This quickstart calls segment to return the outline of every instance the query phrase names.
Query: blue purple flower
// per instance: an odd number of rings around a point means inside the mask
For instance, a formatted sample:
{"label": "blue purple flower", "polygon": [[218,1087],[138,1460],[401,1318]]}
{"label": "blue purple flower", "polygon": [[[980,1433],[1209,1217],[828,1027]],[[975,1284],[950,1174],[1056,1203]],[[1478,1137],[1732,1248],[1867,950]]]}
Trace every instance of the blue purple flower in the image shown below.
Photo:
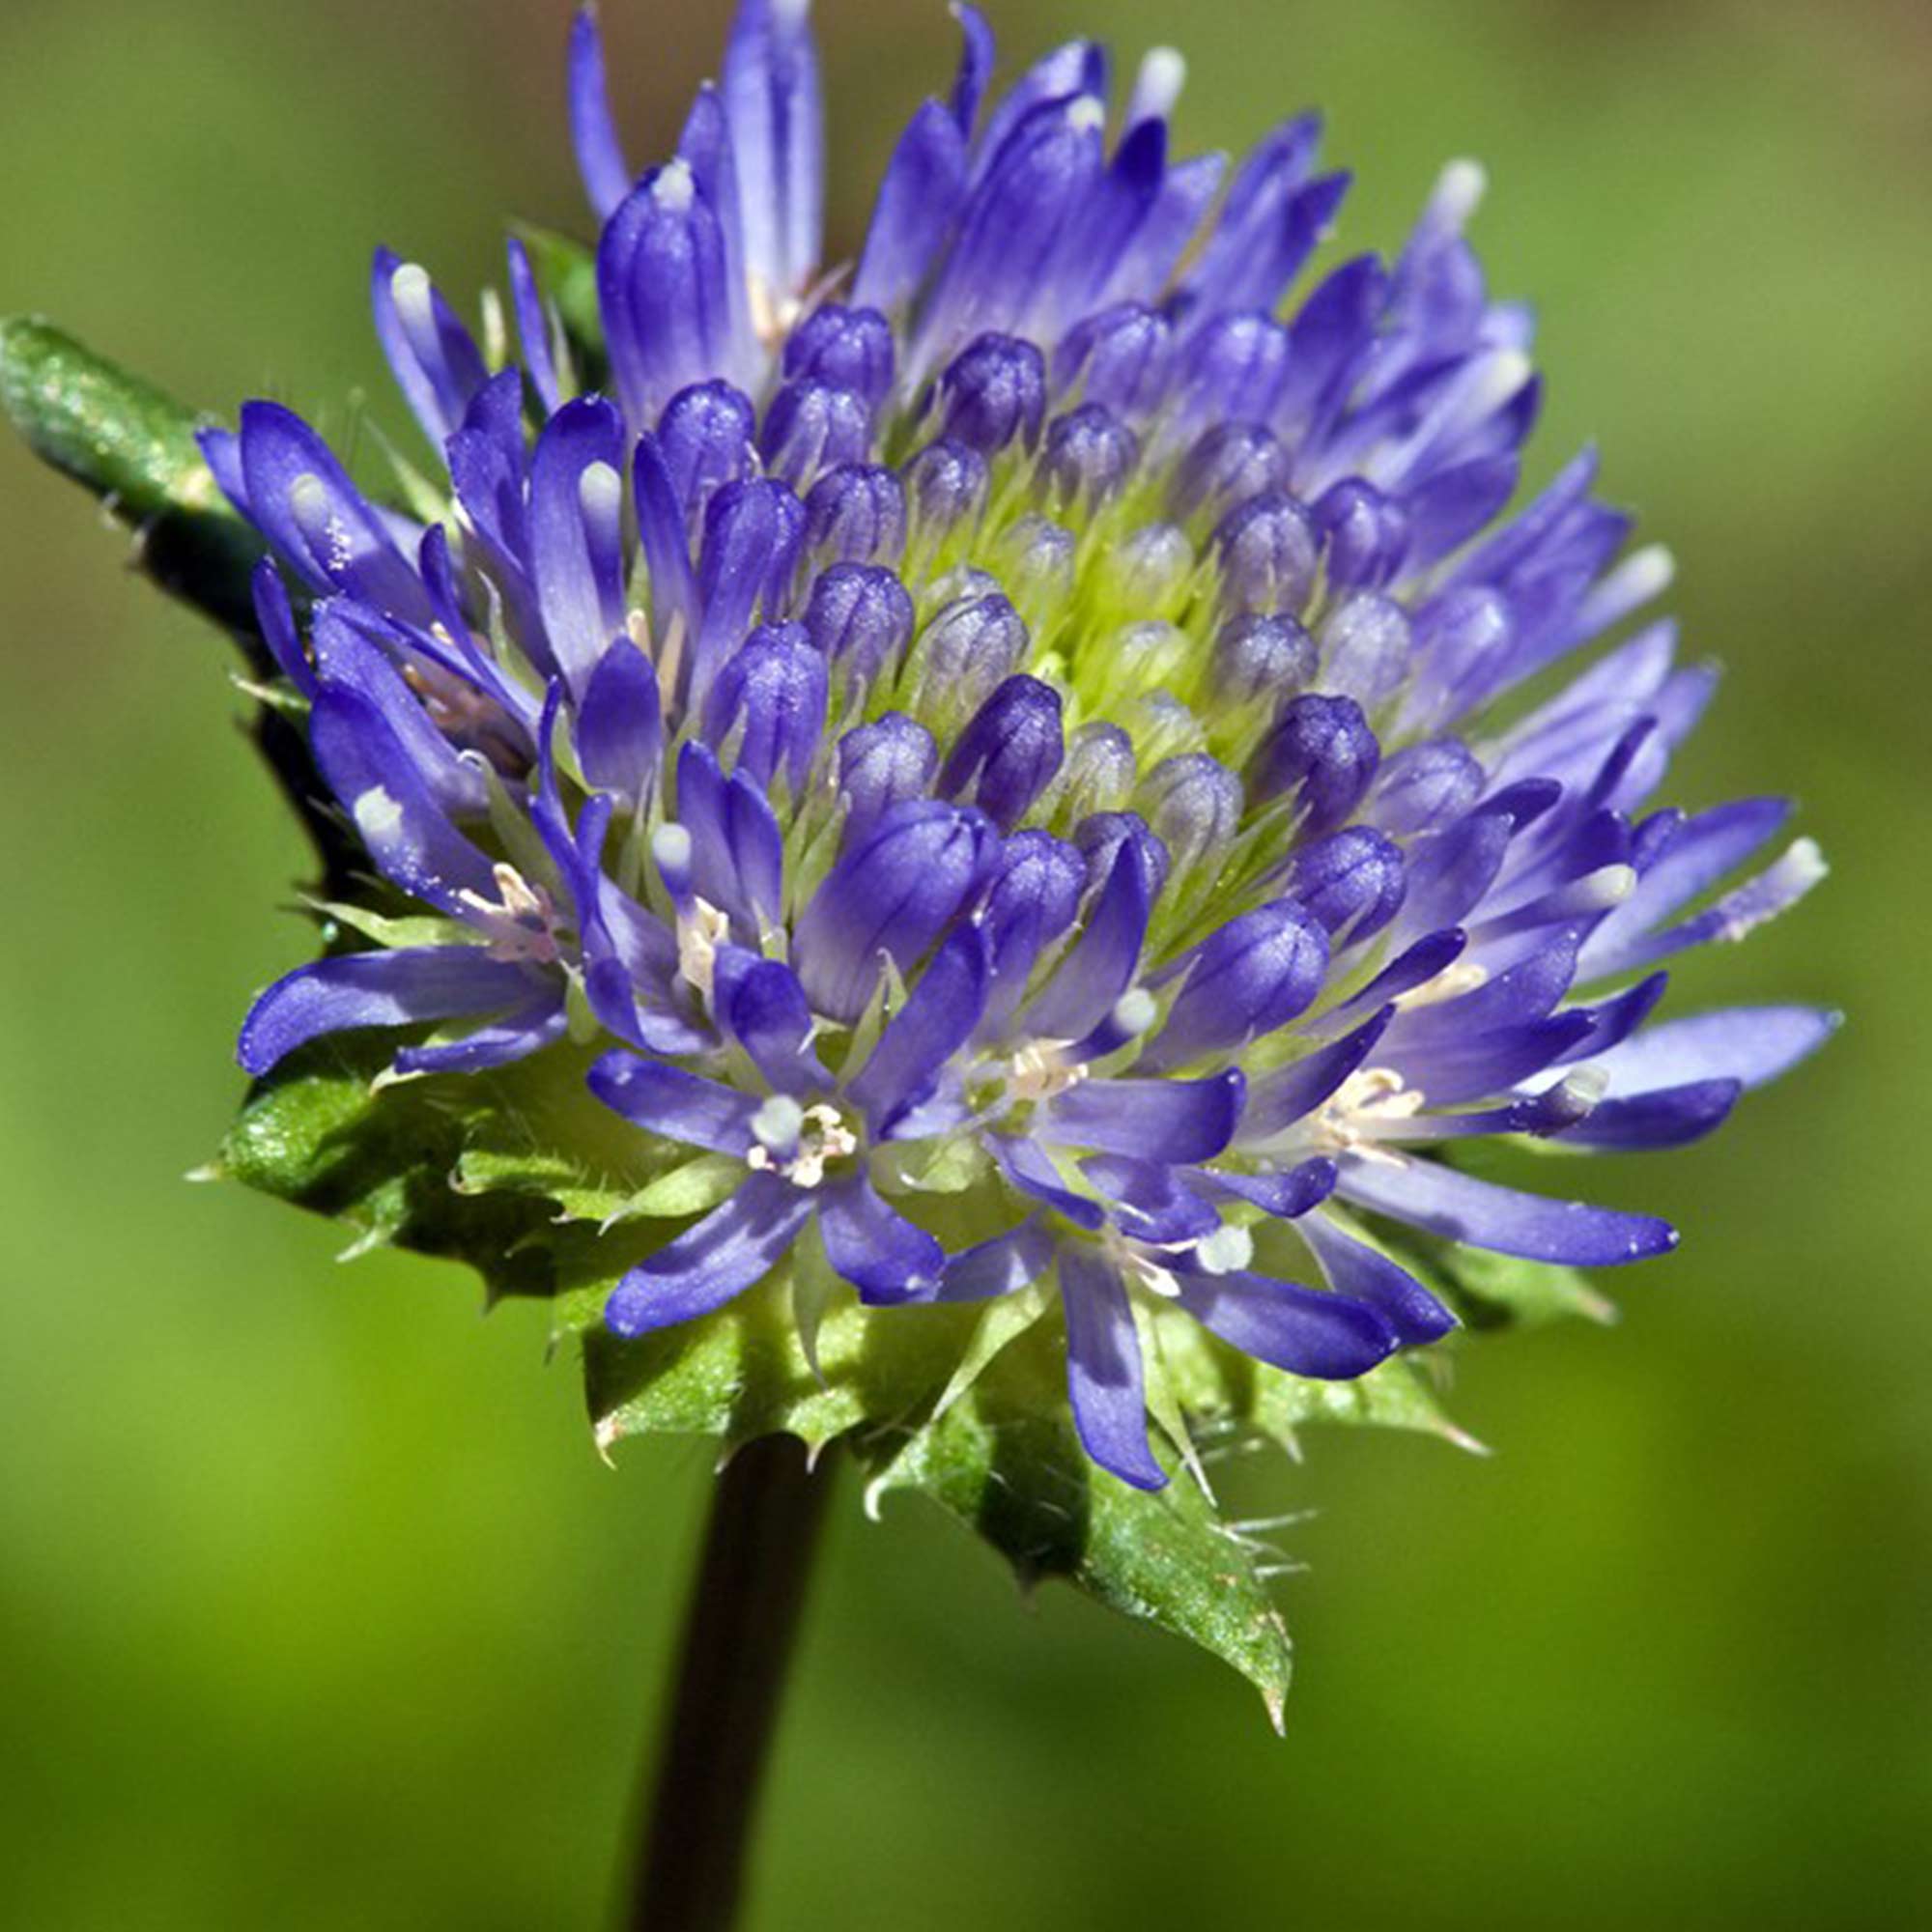
{"label": "blue purple flower", "polygon": [[[345,912],[372,945],[299,969],[263,995],[242,1033],[242,1063],[257,1075],[328,1033],[409,1026],[391,1075],[460,1074],[592,1042],[591,1092],[641,1134],[742,1164],[726,1197],[624,1274],[605,1317],[622,1337],[704,1319],[811,1244],[879,1321],[917,1321],[919,1305],[1026,1296],[1062,1311],[1072,1417],[1093,1459],[1134,1486],[1161,1485],[1142,1363],[1152,1324],[1188,1317],[1226,1346],[1297,1376],[1344,1380],[1444,1336],[1455,1317],[1403,1256],[1402,1230],[1549,1264],[1621,1264],[1675,1244],[1662,1220],[1508,1188],[1461,1165],[1459,1143],[1497,1135],[1616,1151],[1688,1142],[1820,1042],[1832,1016],[1789,1005],[1655,1017],[1675,954],[1741,936],[1801,896],[1824,869],[1805,839],[1759,865],[1788,808],[1756,798],[1691,814],[1653,803],[1714,688],[1662,619],[1628,626],[1668,584],[1668,562],[1597,498],[1588,452],[1522,499],[1521,453],[1540,401],[1525,309],[1492,298],[1463,232],[1483,185],[1472,163],[1451,165],[1394,262],[1327,252],[1347,178],[1320,171],[1318,125],[1289,121],[1236,166],[1169,152],[1179,58],[1151,53],[1115,110],[1103,46],[1070,42],[993,96],[991,34],[967,6],[959,72],[905,125],[849,276],[824,262],[821,100],[804,0],[743,5],[716,86],[701,90],[670,158],[636,174],[615,138],[593,15],[579,14],[569,55],[572,126],[598,235],[595,331],[564,320],[529,251],[509,250],[515,351],[477,342],[418,266],[377,256],[376,327],[408,403],[447,473],[400,509],[366,497],[311,428],[268,402],[203,444],[220,485],[273,547],[257,608],[327,785],[406,914]],[[1592,645],[1605,648],[1531,708],[1524,688]]]}

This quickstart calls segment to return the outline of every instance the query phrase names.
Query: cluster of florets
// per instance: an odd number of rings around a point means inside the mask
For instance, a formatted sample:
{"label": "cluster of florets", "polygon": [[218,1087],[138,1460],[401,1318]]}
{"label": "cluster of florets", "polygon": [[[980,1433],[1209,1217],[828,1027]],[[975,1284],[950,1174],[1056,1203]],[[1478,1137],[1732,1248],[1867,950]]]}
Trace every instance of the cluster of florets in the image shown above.
{"label": "cluster of florets", "polygon": [[475,341],[419,267],[378,257],[373,302],[384,350],[449,482],[415,488],[414,516],[366,500],[311,429],[266,402],[205,443],[214,472],[280,558],[257,580],[262,629],[306,712],[314,758],[377,870],[420,910],[274,985],[247,1019],[241,1058],[257,1074],[324,1033],[410,1025],[388,1077],[469,1073],[600,1037],[591,1089],[640,1131],[743,1161],[736,1190],[623,1278],[605,1318],[623,1336],[699,1318],[756,1284],[807,1239],[870,1307],[1058,1292],[1074,1418],[1094,1460],[1134,1485],[1166,1480],[1149,1440],[1139,1336],[1162,1305],[1294,1375],[1348,1378],[1448,1330],[1453,1316],[1376,1237],[1385,1223],[1551,1263],[1622,1264],[1673,1244],[1662,1221],[1509,1190],[1458,1168],[1459,1139],[1523,1134],[1613,1151],[1690,1140],[1820,1037],[1826,1017],[1798,1008],[1736,1009],[1650,1024],[1671,953],[1743,931],[1795,898],[1821,870],[1808,842],[1713,899],[1786,814],[1766,799],[1690,815],[1647,804],[1713,687],[1654,622],[1527,713],[1498,701],[1646,605],[1669,574],[1592,495],[1587,454],[1506,520],[1538,397],[1523,309],[1492,301],[1463,233],[1481,176],[1452,165],[1396,262],[1344,260],[1288,306],[1342,199],[1308,119],[1281,127],[1236,169],[1167,152],[1179,59],[1151,54],[1111,124],[1105,49],[1080,42],[1049,54],[988,107],[989,34],[969,7],[957,82],[913,116],[888,165],[855,270],[820,268],[821,113],[804,0],[750,0],[669,162],[636,177],[613,135],[593,20],[576,23],[570,88],[579,157],[603,227],[594,261],[597,327],[571,327],[521,244],[509,251],[517,359]]}

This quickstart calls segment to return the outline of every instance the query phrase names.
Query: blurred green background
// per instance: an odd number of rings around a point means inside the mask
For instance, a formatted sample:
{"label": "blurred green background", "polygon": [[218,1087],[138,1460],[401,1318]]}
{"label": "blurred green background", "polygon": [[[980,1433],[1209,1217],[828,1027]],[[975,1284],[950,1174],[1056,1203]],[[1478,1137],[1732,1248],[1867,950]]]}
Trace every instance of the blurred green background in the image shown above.
{"label": "blurred green background", "polygon": [[[1451,7],[993,3],[1010,54],[1079,26],[1188,49],[1187,141],[1227,145],[1313,100],[1357,178],[1348,238],[1389,244],[1445,157],[1480,154],[1494,184],[1477,233],[1500,289],[1537,297],[1551,384],[1539,467],[1600,434],[1610,488],[1678,551],[1687,637],[1733,673],[1678,786],[1688,801],[1792,787],[1837,870],[1803,914],[1688,972],[1683,995],[1822,998],[1853,1016],[1834,1047],[1699,1151],[1608,1172],[1603,1191],[1682,1220],[1684,1254],[1616,1281],[1624,1323],[1500,1341],[1468,1356],[1457,1406],[1493,1461],[1415,1439],[1321,1436],[1273,1482],[1312,1573],[1285,1585],[1302,1661],[1284,1743],[1219,1665],[1053,1590],[1024,1607],[991,1556],[912,1503],[873,1527],[843,1498],[775,1770],[752,1920],[756,1930],[1399,1923],[1414,1928],[1931,1923],[1932,1417],[1922,1111],[1931,1089],[1926,639],[1932,32],[1911,7],[1507,1]],[[543,1364],[540,1310],[494,1316],[457,1269],[381,1255],[338,1269],[339,1232],[242,1193],[185,1186],[240,1094],[228,1046],[249,992],[303,954],[303,926],[273,914],[304,858],[252,762],[220,644],[133,579],[88,503],[3,440],[7,941],[0,948],[0,1245],[7,1298],[0,1351],[0,1921],[24,1927],[593,1927],[644,1727],[656,1701],[707,1480],[699,1445],[639,1447],[611,1473],[591,1453],[569,1363]],[[0,308],[38,308],[207,408],[267,390],[341,423],[358,386],[399,426],[363,318],[366,251],[384,239],[465,292],[497,275],[500,213],[580,222],[558,99],[564,8],[499,0],[265,9],[242,0],[11,0],[0,18]],[[824,0],[840,244],[903,112],[951,71],[952,33],[938,0]],[[681,96],[716,60],[723,8],[608,0],[608,24],[639,156],[668,141]]]}

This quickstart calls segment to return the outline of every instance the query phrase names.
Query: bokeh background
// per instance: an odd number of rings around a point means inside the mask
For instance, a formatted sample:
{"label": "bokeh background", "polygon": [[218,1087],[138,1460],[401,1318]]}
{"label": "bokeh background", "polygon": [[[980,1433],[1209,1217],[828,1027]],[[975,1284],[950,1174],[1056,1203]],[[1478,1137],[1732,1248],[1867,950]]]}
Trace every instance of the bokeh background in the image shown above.
{"label": "bokeh background", "polygon": [[[1024,1606],[990,1555],[912,1502],[871,1526],[843,1499],[770,1789],[753,1930],[1391,1923],[1418,1929],[1932,1923],[1923,1833],[1932,1808],[1932,1293],[1928,1293],[1928,577],[1932,31],[1910,5],[1500,0],[1453,7],[991,0],[1010,54],[1080,27],[1189,51],[1183,138],[1228,145],[1314,101],[1357,176],[1347,237],[1390,244],[1445,157],[1479,153],[1494,184],[1477,233],[1501,289],[1538,298],[1550,387],[1540,469],[1600,434],[1610,487],[1678,550],[1687,635],[1733,674],[1681,778],[1687,799],[1792,787],[1837,869],[1802,914],[1687,974],[1688,994],[1821,998],[1853,1016],[1832,1049],[1699,1151],[1616,1169],[1604,1186],[1688,1225],[1682,1257],[1617,1281],[1625,1321],[1504,1340],[1466,1358],[1459,1412],[1499,1454],[1483,1462],[1419,1439],[1321,1435],[1274,1482],[1311,1573],[1285,1585],[1302,1661],[1284,1743],[1217,1664],[1053,1590]],[[253,764],[220,642],[151,595],[85,500],[0,441],[5,903],[0,939],[0,1920],[28,1928],[595,1927],[706,1491],[703,1450],[671,1443],[595,1460],[569,1363],[543,1364],[540,1310],[480,1311],[458,1269],[384,1255],[337,1267],[338,1231],[238,1192],[184,1186],[240,1094],[228,1045],[249,992],[302,954],[304,928],[273,914],[304,858]],[[483,0],[263,8],[245,0],[11,0],[0,15],[0,308],[39,308],[203,407],[272,392],[342,424],[354,389],[398,425],[363,319],[366,250],[385,239],[465,292],[497,275],[499,214],[579,223],[558,99],[564,7]],[[821,0],[834,99],[835,238],[856,242],[868,180],[915,94],[951,73],[952,32],[937,0]],[[608,0],[634,153],[660,148],[721,42],[723,6]]]}

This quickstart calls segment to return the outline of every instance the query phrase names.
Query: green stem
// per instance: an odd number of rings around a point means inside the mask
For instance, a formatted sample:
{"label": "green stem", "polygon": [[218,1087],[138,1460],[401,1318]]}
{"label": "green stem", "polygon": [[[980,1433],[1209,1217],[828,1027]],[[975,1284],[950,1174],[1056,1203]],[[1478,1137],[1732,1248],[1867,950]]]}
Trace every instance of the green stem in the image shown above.
{"label": "green stem", "polygon": [[833,1475],[829,1465],[813,1469],[796,1438],[777,1435],[757,1439],[735,1452],[717,1480],[699,1566],[687,1612],[669,1712],[644,1816],[641,1849],[623,1923],[634,1932],[729,1932],[740,1903],[760,1777],[774,1729]]}

